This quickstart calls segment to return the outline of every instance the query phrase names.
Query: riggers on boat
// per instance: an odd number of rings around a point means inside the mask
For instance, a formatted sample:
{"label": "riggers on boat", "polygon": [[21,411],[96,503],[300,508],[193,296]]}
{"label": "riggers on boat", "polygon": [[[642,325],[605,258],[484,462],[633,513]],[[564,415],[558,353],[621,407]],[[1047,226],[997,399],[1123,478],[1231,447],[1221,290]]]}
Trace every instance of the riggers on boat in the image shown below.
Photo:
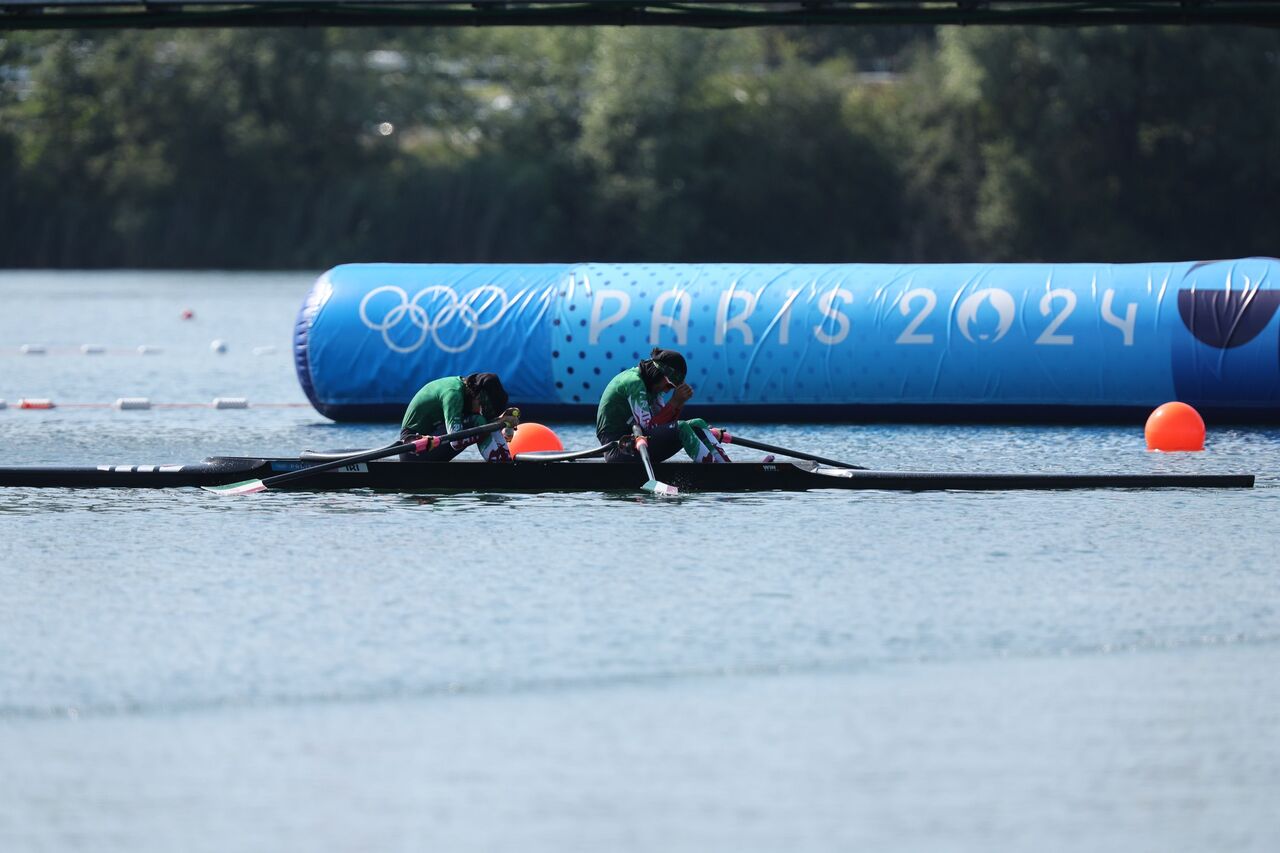
{"label": "riggers on boat", "polygon": [[[1021,490],[1200,488],[1252,488],[1253,474],[1158,474],[946,473],[887,472],[834,467],[812,462],[736,463],[716,466],[677,462],[654,465],[656,478],[685,492],[797,491],[821,489],[909,491],[971,490],[978,491]],[[591,461],[520,461],[505,464],[476,462],[416,463],[375,460],[343,465],[272,485],[273,489],[315,491],[361,489],[413,493],[452,492],[635,492],[643,478],[640,467]],[[0,467],[0,487],[127,488],[172,488],[222,486],[267,478],[330,463],[321,456],[310,458],[212,457],[198,463],[182,465],[101,465],[94,467]]]}

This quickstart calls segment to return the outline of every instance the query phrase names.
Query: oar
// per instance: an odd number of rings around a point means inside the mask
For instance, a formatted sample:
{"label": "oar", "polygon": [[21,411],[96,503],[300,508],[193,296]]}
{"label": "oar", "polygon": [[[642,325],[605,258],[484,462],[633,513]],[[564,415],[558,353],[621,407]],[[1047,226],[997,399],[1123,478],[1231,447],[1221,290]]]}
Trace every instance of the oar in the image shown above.
{"label": "oar", "polygon": [[639,425],[635,425],[632,432],[635,437],[635,445],[642,461],[649,479],[641,486],[643,490],[656,494],[669,496],[678,494],[678,488],[661,482],[656,479],[648,448],[648,439],[643,433]]}
{"label": "oar", "polygon": [[747,439],[736,435],[730,435],[727,430],[720,429],[719,434],[719,440],[726,444],[734,444],[799,459],[803,459],[834,467],[861,470],[869,470],[864,466],[862,466],[830,459],[812,454],[806,453]]}
{"label": "oar", "polygon": [[420,452],[442,444],[492,432],[505,427],[505,422],[501,420],[441,436],[426,436],[416,440],[364,452],[258,480],[252,480],[217,486],[202,486],[205,490],[224,495],[239,495],[255,493],[316,474],[350,465],[376,460],[411,451]]}

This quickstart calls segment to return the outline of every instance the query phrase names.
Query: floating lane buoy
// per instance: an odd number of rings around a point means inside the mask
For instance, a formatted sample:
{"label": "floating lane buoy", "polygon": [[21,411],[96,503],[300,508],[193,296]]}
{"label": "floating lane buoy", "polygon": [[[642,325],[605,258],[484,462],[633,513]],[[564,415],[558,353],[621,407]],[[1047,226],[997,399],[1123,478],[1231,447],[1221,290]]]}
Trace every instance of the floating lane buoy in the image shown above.
{"label": "floating lane buoy", "polygon": [[215,397],[211,404],[214,409],[244,409],[248,408],[248,402],[247,398],[239,397]]}
{"label": "floating lane buoy", "polygon": [[523,452],[546,451],[560,451],[565,450],[563,444],[554,431],[540,423],[528,422],[519,424],[516,428],[515,433],[509,444],[509,450],[513,456]]}
{"label": "floating lane buoy", "polygon": [[43,398],[21,398],[18,403],[18,409],[32,409],[45,410],[55,408],[55,405],[51,399]]}
{"label": "floating lane buoy", "polygon": [[1196,409],[1185,403],[1173,401],[1161,405],[1152,412],[1145,425],[1145,436],[1148,450],[1166,452],[1203,451],[1206,431],[1204,421]]}
{"label": "floating lane buoy", "polygon": [[151,408],[151,404],[149,399],[144,397],[120,397],[113,403],[113,407],[119,410],[147,410]]}
{"label": "floating lane buoy", "polygon": [[227,352],[227,344],[222,339],[215,339],[210,344],[211,351],[218,354],[223,354]]}
{"label": "floating lane buoy", "polygon": [[182,320],[192,320],[195,315],[193,310],[189,308],[184,308],[180,315]]}

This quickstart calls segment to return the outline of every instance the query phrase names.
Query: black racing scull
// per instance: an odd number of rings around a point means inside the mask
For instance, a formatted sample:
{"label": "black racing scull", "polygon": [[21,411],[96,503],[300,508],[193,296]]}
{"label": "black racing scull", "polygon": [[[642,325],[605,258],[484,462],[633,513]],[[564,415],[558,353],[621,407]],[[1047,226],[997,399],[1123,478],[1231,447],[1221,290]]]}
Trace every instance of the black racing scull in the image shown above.
{"label": "black racing scull", "polygon": [[[976,491],[1085,489],[1252,488],[1255,479],[1253,474],[1191,473],[1139,473],[1117,474],[897,472],[836,468],[809,462],[706,464],[670,462],[655,465],[655,476],[685,492],[797,491],[820,489],[911,491],[971,490]],[[505,464],[476,462],[414,463],[395,461],[361,462],[317,473],[279,486],[284,490],[319,491],[362,489],[396,492],[594,492],[633,491],[637,488],[636,466],[591,461],[538,461]],[[153,465],[102,465],[91,467],[0,467],[0,487],[49,488],[175,488],[225,485],[304,469],[319,462],[297,458],[212,457],[195,464]]]}

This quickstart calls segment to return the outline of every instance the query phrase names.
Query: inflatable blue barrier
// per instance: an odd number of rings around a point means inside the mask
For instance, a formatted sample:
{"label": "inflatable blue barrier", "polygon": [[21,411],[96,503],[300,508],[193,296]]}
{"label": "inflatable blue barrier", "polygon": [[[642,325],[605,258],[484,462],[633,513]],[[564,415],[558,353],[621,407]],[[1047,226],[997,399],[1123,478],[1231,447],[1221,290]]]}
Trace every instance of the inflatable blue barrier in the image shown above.
{"label": "inflatable blue barrier", "polygon": [[1206,262],[1106,264],[807,265],[749,264],[343,265],[321,275],[301,307],[295,334],[296,366],[303,389],[319,413],[336,420],[398,421],[411,395],[432,378],[483,371],[497,372],[528,420],[589,419],[607,381],[658,346],[678,349],[687,357],[696,413],[714,420],[886,420],[1091,421],[1142,418],[1158,403],[1183,399],[1211,418],[1258,422],[1280,422],[1280,261],[1268,257]]}

